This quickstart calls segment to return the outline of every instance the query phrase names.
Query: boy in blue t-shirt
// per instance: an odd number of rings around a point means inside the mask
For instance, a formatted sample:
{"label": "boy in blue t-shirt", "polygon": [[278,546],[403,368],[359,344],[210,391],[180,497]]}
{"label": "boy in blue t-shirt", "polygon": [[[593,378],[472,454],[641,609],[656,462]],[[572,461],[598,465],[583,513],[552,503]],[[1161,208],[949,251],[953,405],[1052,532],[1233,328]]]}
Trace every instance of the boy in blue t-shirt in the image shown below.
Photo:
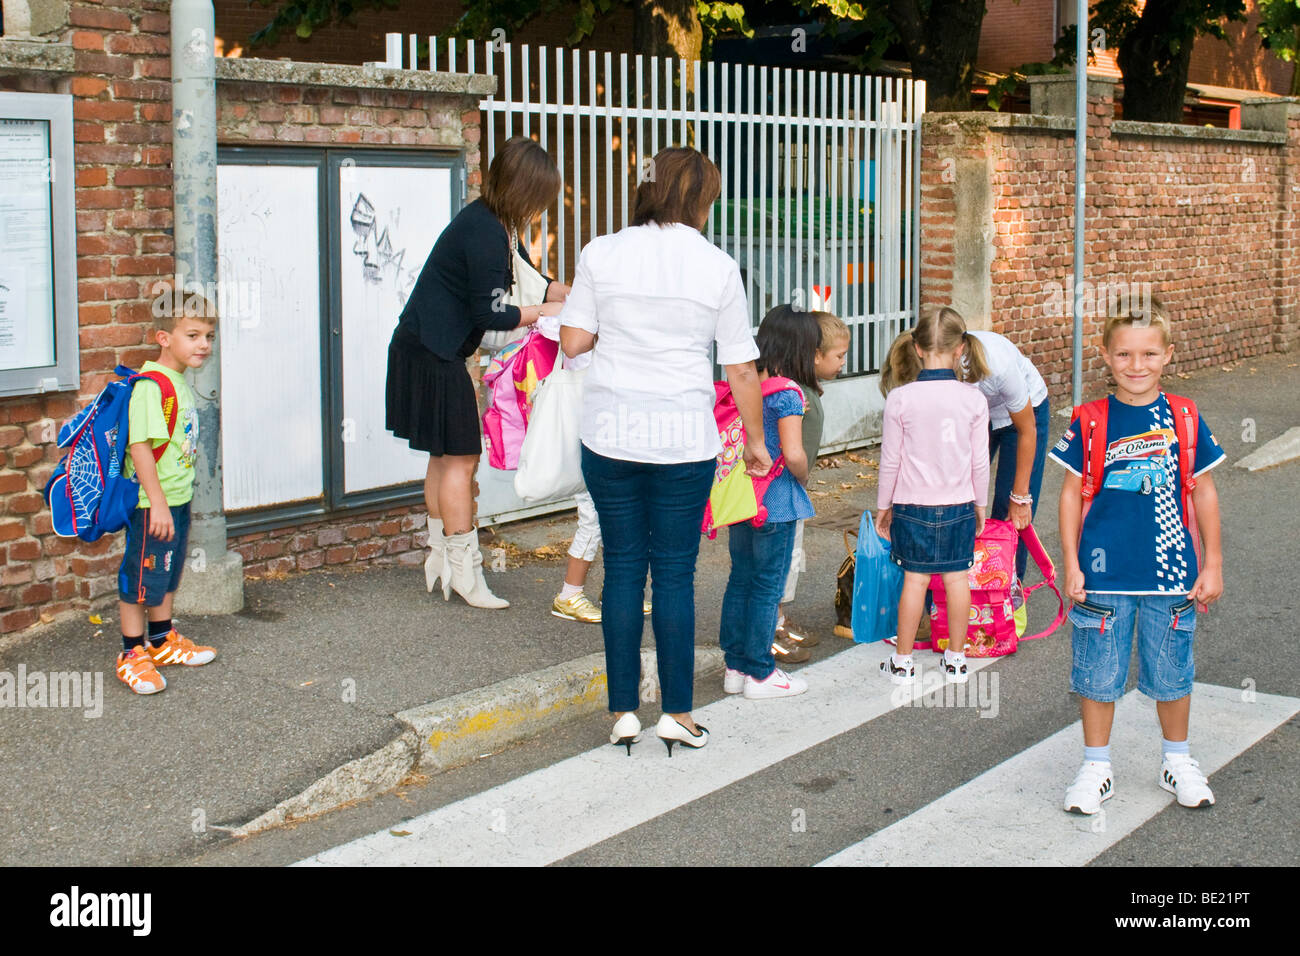
{"label": "boy in blue t-shirt", "polygon": [[1106,430],[1092,439],[1105,441],[1104,476],[1084,518],[1082,492],[1087,463],[1085,424],[1076,418],[1049,456],[1068,470],[1061,493],[1059,525],[1064,549],[1066,592],[1076,602],[1071,610],[1073,656],[1071,690],[1080,695],[1085,749],[1083,766],[1065,795],[1065,811],[1094,814],[1114,792],[1108,741],[1116,702],[1124,693],[1133,641],[1139,646],[1139,690],[1155,701],[1164,740],[1160,785],[1186,807],[1206,807],[1215,801],[1206,779],[1188,750],[1188,726],[1194,669],[1192,649],[1197,604],[1208,605],[1221,596],[1223,586],[1218,498],[1210,471],[1225,455],[1203,420],[1197,415],[1192,503],[1204,553],[1199,561],[1184,516],[1175,411],[1160,388],[1160,378],[1173,353],[1167,314],[1157,302],[1149,310],[1108,318],[1101,350],[1116,382],[1114,394],[1107,398]]}

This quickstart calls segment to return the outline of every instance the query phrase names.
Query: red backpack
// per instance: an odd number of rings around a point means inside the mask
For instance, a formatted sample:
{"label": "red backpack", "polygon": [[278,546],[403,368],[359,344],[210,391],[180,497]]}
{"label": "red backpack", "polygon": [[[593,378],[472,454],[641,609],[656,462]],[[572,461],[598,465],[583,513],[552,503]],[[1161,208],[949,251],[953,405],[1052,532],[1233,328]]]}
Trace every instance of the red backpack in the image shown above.
{"label": "red backpack", "polygon": [[[1199,531],[1195,518],[1192,493],[1197,484],[1194,473],[1197,437],[1198,413],[1195,403],[1187,398],[1168,393],[1163,393],[1174,415],[1175,433],[1179,448],[1179,471],[1181,479],[1181,497],[1184,522],[1189,531],[1199,566],[1201,562],[1201,545]],[[1078,423],[1084,452],[1084,467],[1082,479],[1082,517],[1086,515],[1103,482],[1106,449],[1109,399],[1103,398],[1075,407],[1071,424]]]}

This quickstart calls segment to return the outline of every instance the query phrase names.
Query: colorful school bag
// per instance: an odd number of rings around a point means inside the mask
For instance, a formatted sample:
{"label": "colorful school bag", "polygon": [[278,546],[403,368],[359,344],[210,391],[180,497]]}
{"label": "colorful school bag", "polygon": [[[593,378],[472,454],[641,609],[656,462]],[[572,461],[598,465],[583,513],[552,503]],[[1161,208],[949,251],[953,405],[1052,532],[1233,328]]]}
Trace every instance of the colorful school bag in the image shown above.
{"label": "colorful school bag", "polygon": [[[120,365],[114,371],[122,379],[108,384],[97,397],[60,428],[57,447],[69,449],[45,485],[44,496],[50,510],[53,530],[60,536],[92,541],[125,527],[139,502],[140,486],[136,479],[123,476],[122,467],[129,442],[129,403],[135,383],[146,378],[158,384],[169,437],[174,433],[178,414],[177,396],[171,380],[162,372],[139,373]],[[155,461],[161,460],[167,444],[152,448]]]}
{"label": "colorful school bag", "polygon": [[[966,651],[968,658],[998,657],[1015,653],[1020,639],[1031,640],[1050,635],[1065,619],[1064,601],[1055,583],[1055,568],[1031,525],[1018,532],[1010,521],[988,519],[975,544],[974,563],[968,572],[971,600]],[[1045,585],[1050,587],[1058,598],[1058,613],[1050,626],[1041,632],[1022,638],[1018,637],[1013,610],[1012,591],[1016,577],[1015,561],[1017,546],[1022,540],[1045,580],[1023,590],[1026,604],[1030,594]],[[948,616],[945,591],[941,575],[933,575],[931,581],[934,605],[931,611],[931,632],[935,653],[943,652],[948,647]]]}
{"label": "colorful school bag", "polygon": [[903,581],[903,571],[890,559],[890,542],[878,535],[870,511],[864,511],[860,521],[853,576],[853,595],[851,620],[852,638],[857,643],[870,643],[896,637],[898,628],[898,610]]}
{"label": "colorful school bag", "polygon": [[[1163,393],[1174,415],[1175,435],[1179,450],[1179,472],[1182,484],[1181,495],[1184,522],[1189,531],[1199,564],[1202,558],[1199,530],[1196,522],[1192,495],[1197,483],[1194,475],[1199,417],[1197,407],[1191,399],[1168,393]],[[1082,479],[1082,516],[1086,515],[1096,494],[1102,488],[1106,453],[1109,400],[1104,398],[1075,407],[1072,414],[1071,427],[1078,423],[1084,451],[1084,473]]]}
{"label": "colorful school bag", "polygon": [[[706,507],[701,531],[711,539],[716,538],[718,528],[748,520],[757,528],[766,522],[767,512],[762,501],[768,486],[784,469],[784,457],[779,455],[766,475],[753,479],[746,471],[743,459],[745,435],[738,408],[728,382],[714,382],[716,398],[714,412],[722,447],[717,459],[714,481]],[[773,376],[761,382],[762,398],[790,389],[796,393],[802,403],[804,399],[802,389],[791,379]]]}
{"label": "colorful school bag", "polygon": [[489,391],[490,403],[482,418],[484,434],[488,447],[488,462],[491,467],[502,470],[516,470],[532,406],[532,396],[540,382],[550,374],[558,358],[558,343],[547,338],[535,329],[530,329],[522,339],[509,345],[493,356],[482,380]]}

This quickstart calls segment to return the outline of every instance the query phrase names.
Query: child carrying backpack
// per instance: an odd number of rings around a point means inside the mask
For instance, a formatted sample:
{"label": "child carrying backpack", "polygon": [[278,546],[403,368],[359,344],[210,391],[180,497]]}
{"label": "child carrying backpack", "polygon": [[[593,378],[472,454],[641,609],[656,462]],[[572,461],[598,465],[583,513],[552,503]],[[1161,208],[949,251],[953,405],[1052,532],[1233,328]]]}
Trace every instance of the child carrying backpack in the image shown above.
{"label": "child carrying backpack", "polygon": [[173,628],[172,605],[184,568],[198,447],[198,420],[193,396],[182,375],[187,368],[199,368],[210,354],[215,330],[215,310],[206,303],[202,315],[166,313],[159,318],[155,333],[160,357],[143,364],[139,376],[120,366],[116,372],[127,377],[106,387],[99,397],[61,430],[59,445],[72,447],[44,490],[56,533],[90,540],[126,528],[125,550],[119,574],[119,610],[124,650],[116,661],[116,675],[136,694],[160,693],[168,684],[157,668],[170,665],[200,666],[216,658],[215,648],[197,645]]}
{"label": "child carrying backpack", "polygon": [[1115,394],[1077,408],[1071,425],[1049,456],[1067,469],[1060,500],[1060,530],[1064,550],[1066,594],[1076,602],[1069,613],[1074,651],[1070,690],[1080,695],[1085,758],[1063,801],[1065,811],[1093,815],[1115,792],[1108,745],[1116,701],[1124,695],[1132,647],[1137,642],[1139,663],[1138,690],[1154,700],[1163,736],[1159,785],[1186,807],[1210,807],[1215,798],[1188,745],[1196,608],[1216,602],[1223,590],[1218,497],[1209,471],[1225,457],[1192,400],[1160,391],[1160,378],[1173,353],[1169,321],[1163,306],[1154,301],[1149,308],[1107,318],[1101,353],[1115,380]]}
{"label": "child carrying backpack", "polygon": [[[752,519],[729,524],[729,548],[732,566],[722,606],[719,641],[725,656],[724,692],[741,693],[748,699],[770,699],[794,696],[807,691],[807,682],[778,668],[772,650],[779,605],[788,572],[797,522],[816,514],[805,487],[810,464],[801,439],[805,399],[796,381],[814,378],[814,356],[820,340],[820,328],[813,313],[792,312],[782,320],[774,320],[771,314],[761,323],[756,338],[760,353],[757,363],[763,394],[764,442],[774,464],[765,479],[754,482],[759,513]],[[737,461],[741,452],[734,435],[726,435],[721,462],[731,453]],[[711,499],[709,516],[718,519]]]}

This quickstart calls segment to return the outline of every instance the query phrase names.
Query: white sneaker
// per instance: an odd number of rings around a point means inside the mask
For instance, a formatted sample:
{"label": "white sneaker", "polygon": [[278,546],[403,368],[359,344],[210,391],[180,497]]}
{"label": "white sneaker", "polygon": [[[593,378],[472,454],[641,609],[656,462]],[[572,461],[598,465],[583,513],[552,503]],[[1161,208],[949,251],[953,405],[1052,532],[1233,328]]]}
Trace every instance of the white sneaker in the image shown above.
{"label": "white sneaker", "polygon": [[1180,754],[1167,754],[1163,759],[1159,783],[1162,789],[1175,794],[1178,803],[1184,807],[1195,808],[1213,806],[1215,799],[1204,774],[1200,771],[1198,762],[1188,755]]}
{"label": "white sneaker", "polygon": [[885,660],[880,663],[879,668],[881,675],[890,679],[896,685],[912,685],[915,681],[915,665],[909,657],[902,666],[895,665],[892,654]]}
{"label": "white sneaker", "polygon": [[941,667],[948,683],[959,684],[968,682],[968,671],[965,654],[954,655],[950,656],[946,650],[941,661]]}
{"label": "white sneaker", "polygon": [[805,692],[809,688],[805,680],[789,675],[777,667],[766,679],[759,681],[750,676],[746,676],[743,689],[743,696],[747,699],[772,699],[796,696]]}
{"label": "white sneaker", "polygon": [[726,667],[724,677],[724,683],[723,687],[726,694],[733,694],[742,693],[745,683],[746,675],[742,672]]}
{"label": "white sneaker", "polygon": [[1113,775],[1110,762],[1096,761],[1085,761],[1068,790],[1064,802],[1064,809],[1068,812],[1091,815],[1100,811],[1102,802],[1113,796]]}

